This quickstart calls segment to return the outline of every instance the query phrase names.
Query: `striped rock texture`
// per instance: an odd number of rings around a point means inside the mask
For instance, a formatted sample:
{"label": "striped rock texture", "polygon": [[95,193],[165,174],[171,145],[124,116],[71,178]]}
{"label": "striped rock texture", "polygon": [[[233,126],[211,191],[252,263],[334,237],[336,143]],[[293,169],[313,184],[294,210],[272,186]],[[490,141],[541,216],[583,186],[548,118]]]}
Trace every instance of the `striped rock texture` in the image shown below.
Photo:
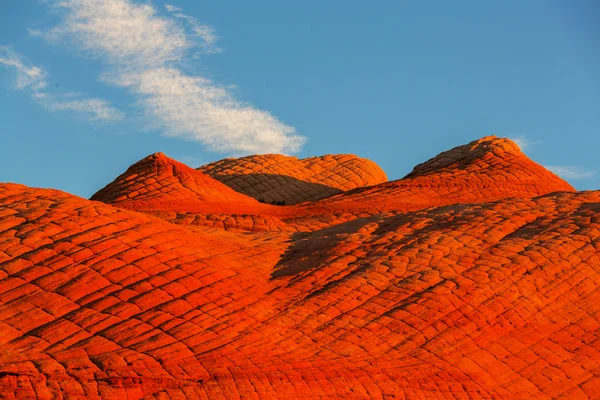
{"label": "striped rock texture", "polygon": [[202,166],[198,170],[224,183],[239,192],[257,199],[261,199],[268,203],[283,201],[287,204],[294,204],[306,201],[314,201],[355,188],[379,184],[388,180],[384,171],[372,161],[347,154],[331,155],[301,159],[277,154],[257,155],[234,159],[226,159]]}
{"label": "striped rock texture", "polygon": [[419,166],[403,180],[356,189],[313,202],[287,206],[264,205],[206,175],[159,154],[142,160],[89,200],[54,190],[11,184],[0,184],[0,399],[102,398],[107,399],[385,399],[583,399],[600,397],[600,191],[575,192],[567,183],[526,158],[511,141],[489,137],[449,151]]}

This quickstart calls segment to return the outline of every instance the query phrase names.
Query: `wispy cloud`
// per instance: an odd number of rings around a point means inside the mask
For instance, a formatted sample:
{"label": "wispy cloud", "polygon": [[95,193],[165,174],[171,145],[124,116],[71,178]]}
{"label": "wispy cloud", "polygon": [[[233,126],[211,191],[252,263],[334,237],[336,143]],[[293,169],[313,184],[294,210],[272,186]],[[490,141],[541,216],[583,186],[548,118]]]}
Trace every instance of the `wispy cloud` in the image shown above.
{"label": "wispy cloud", "polygon": [[166,8],[168,12],[178,12],[182,11],[182,9],[176,6],[169,4],[165,4],[165,8]]}
{"label": "wispy cloud", "polygon": [[559,176],[565,179],[580,180],[592,178],[596,175],[597,171],[591,170],[581,166],[543,166],[547,169]]}
{"label": "wispy cloud", "polygon": [[83,116],[92,121],[118,121],[123,119],[124,115],[107,101],[99,98],[87,98],[77,93],[70,92],[60,96],[55,96],[44,93],[37,93],[33,96],[38,102],[51,111],[71,111]]}
{"label": "wispy cloud", "polygon": [[170,5],[165,5],[165,8],[175,17],[185,22],[188,26],[193,35],[201,39],[201,43],[204,43],[203,47],[206,52],[214,53],[222,51],[218,48],[214,46],[218,39],[213,28],[207,25],[202,24],[195,18],[189,15],[183,13],[181,8]]}
{"label": "wispy cloud", "polygon": [[510,139],[518,145],[520,149],[524,151],[528,149],[537,144],[539,144],[543,141],[537,140],[538,141],[533,141],[524,136],[517,136],[516,137],[512,137],[508,138]]}
{"label": "wispy cloud", "polygon": [[28,35],[34,37],[38,36],[42,36],[43,34],[41,30],[37,29],[28,28],[27,27]]}
{"label": "wispy cloud", "polygon": [[72,111],[89,119],[95,121],[115,121],[123,118],[123,114],[115,108],[111,106],[108,101],[96,98],[89,98],[77,93],[67,93],[59,96],[50,94],[46,92],[48,74],[43,68],[33,65],[17,53],[5,46],[0,46],[0,64],[13,68],[16,72],[16,88],[20,90],[28,90],[33,99],[51,111]]}
{"label": "wispy cloud", "polygon": [[199,46],[213,47],[216,37],[211,28],[200,24],[195,18],[183,14],[181,8],[169,5],[165,6],[172,15],[168,17],[160,16],[155,8],[148,4],[138,4],[128,0],[62,0],[56,4],[64,13],[64,21],[45,35],[49,40],[70,42],[87,54],[101,59],[108,65],[102,80],[127,89],[137,97],[139,105],[148,119],[168,136],[185,138],[201,142],[213,150],[237,153],[292,153],[298,151],[306,139],[296,134],[294,128],[284,124],[268,112],[257,109],[235,98],[230,89],[218,85],[206,78],[187,74],[180,66],[191,48]]}
{"label": "wispy cloud", "polygon": [[45,71],[38,67],[31,65],[15,52],[4,46],[0,46],[0,63],[8,67],[14,68],[16,72],[16,89],[29,89],[33,91],[39,91],[47,86],[46,78],[47,74]]}

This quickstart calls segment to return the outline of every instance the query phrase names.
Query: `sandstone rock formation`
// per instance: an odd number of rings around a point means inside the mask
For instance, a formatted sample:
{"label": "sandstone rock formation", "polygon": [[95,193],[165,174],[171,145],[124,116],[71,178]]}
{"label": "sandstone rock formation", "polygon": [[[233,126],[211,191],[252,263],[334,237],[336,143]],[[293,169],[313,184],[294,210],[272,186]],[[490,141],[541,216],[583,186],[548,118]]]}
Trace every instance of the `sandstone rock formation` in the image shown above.
{"label": "sandstone rock formation", "polygon": [[118,177],[111,183],[95,194],[91,199],[122,206],[123,208],[140,209],[178,209],[191,210],[209,205],[215,207],[226,207],[231,205],[242,206],[258,206],[257,202],[251,198],[240,194],[212,178],[185,165],[167,157],[162,153],[155,153],[134,164],[124,173]]}
{"label": "sandstone rock formation", "polygon": [[145,158],[134,164],[124,173],[90,198],[126,209],[146,212],[182,224],[191,224],[231,229],[239,229],[259,231],[270,230],[281,230],[284,224],[277,218],[269,215],[268,209],[273,207],[259,202],[252,198],[239,193],[222,183],[205,174],[167,157],[162,153],[156,153]]}
{"label": "sandstone rock formation", "polygon": [[289,205],[307,201],[314,201],[359,187],[374,185],[388,181],[384,171],[372,161],[347,154],[329,155],[302,159],[276,154],[250,156],[234,159],[226,159],[202,166],[198,170],[226,184],[239,192],[269,203],[282,201]]}
{"label": "sandstone rock formation", "polygon": [[[178,224],[216,227],[231,230],[272,231],[313,231],[358,218],[386,212],[397,213],[462,202],[481,202],[513,197],[531,197],[557,191],[574,191],[567,182],[527,158],[512,141],[489,136],[441,154],[418,167],[404,179],[351,190],[328,198],[292,206],[278,207],[260,203],[244,195],[232,192],[230,188],[201,172],[192,169],[161,154],[147,157],[136,164],[91,198],[128,209],[147,212]],[[428,168],[437,164],[439,168]]]}
{"label": "sandstone rock formation", "polygon": [[[377,399],[470,398],[493,399],[560,399],[599,398],[600,384],[600,191],[576,193],[568,184],[525,157],[511,141],[488,137],[442,154],[421,165],[402,180],[352,190],[317,201],[282,207],[262,204],[197,171],[159,154],[143,159],[88,201],[59,191],[4,183],[0,190],[0,398],[209,399]],[[261,218],[273,222],[258,229],[252,225]]]}

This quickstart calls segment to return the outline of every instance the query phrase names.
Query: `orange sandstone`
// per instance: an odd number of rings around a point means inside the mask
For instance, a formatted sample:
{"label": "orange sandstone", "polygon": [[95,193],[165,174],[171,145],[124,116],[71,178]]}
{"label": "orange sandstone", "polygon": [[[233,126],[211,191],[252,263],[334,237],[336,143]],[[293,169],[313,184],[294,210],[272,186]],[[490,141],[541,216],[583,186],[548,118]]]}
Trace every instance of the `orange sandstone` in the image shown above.
{"label": "orange sandstone", "polygon": [[202,172],[228,185],[237,191],[269,203],[282,201],[288,204],[294,204],[306,201],[314,201],[359,187],[374,185],[388,181],[384,171],[372,161],[347,154],[331,155],[301,159],[277,154],[265,154],[233,159],[225,159],[197,168]]}
{"label": "orange sandstone", "polygon": [[159,154],[145,158],[87,201],[60,191],[3,183],[0,188],[0,398],[209,399],[381,399],[464,398],[501,399],[555,399],[597,398],[600,391],[600,290],[600,192],[575,192],[567,183],[527,158],[508,140],[489,137],[446,152],[417,167],[404,179],[354,189],[317,200],[289,206],[265,205],[210,176]]}

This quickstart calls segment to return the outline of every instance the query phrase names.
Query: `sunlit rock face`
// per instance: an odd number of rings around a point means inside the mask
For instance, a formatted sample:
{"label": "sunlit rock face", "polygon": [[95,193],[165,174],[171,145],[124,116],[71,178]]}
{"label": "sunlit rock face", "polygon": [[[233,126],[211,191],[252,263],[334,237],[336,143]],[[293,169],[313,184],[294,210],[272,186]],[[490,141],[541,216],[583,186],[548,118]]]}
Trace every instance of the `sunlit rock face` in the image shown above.
{"label": "sunlit rock face", "polygon": [[[600,392],[600,290],[600,192],[575,192],[567,183],[530,160],[510,140],[487,137],[444,153],[416,167],[406,178],[389,183],[348,178],[355,186],[339,186],[322,198],[287,197],[285,206],[258,202],[251,182],[279,182],[270,175],[285,175],[270,163],[279,156],[254,156],[246,159],[258,165],[238,173],[244,159],[226,160],[195,170],[158,153],[141,160],[88,200],[59,191],[12,184],[0,184],[0,398],[211,399],[329,399],[412,398],[555,399],[596,398]],[[332,188],[326,169],[336,170],[347,156],[315,158],[322,168],[317,184]],[[371,162],[356,162],[353,175],[385,180],[383,172]],[[284,157],[282,165],[295,165],[298,180],[308,182],[309,163]],[[289,196],[287,180],[272,193]],[[235,185],[222,176],[235,176]],[[259,181],[263,169],[269,179]]]}

